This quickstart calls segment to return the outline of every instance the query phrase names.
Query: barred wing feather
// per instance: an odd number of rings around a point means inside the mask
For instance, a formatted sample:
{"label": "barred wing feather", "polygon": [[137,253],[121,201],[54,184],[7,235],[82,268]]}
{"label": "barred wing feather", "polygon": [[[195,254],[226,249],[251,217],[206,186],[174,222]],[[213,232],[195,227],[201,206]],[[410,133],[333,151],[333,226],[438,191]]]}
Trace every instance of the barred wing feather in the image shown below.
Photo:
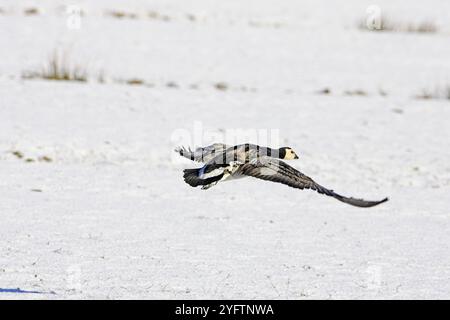
{"label": "barred wing feather", "polygon": [[180,155],[193,161],[199,162],[206,163],[218,155],[223,153],[229,146],[220,143],[216,143],[206,147],[202,147],[198,148],[193,151],[189,148],[187,149],[184,147],[177,147],[174,151],[180,154]]}
{"label": "barred wing feather", "polygon": [[330,196],[342,202],[359,207],[372,207],[387,201],[388,198],[378,201],[368,201],[340,195],[331,190],[324,187],[315,182],[314,180],[297,170],[283,162],[283,161],[265,158],[260,161],[243,165],[241,169],[243,175],[249,176],[265,180],[284,184],[294,188],[303,189],[309,189],[317,191],[318,193]]}

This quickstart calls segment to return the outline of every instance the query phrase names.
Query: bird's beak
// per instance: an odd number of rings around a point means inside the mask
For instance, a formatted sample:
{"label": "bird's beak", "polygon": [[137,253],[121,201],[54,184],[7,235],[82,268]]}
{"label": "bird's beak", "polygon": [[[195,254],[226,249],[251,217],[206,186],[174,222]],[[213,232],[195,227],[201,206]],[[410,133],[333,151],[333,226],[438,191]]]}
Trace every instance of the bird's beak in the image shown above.
{"label": "bird's beak", "polygon": [[294,159],[299,159],[298,155],[296,153]]}

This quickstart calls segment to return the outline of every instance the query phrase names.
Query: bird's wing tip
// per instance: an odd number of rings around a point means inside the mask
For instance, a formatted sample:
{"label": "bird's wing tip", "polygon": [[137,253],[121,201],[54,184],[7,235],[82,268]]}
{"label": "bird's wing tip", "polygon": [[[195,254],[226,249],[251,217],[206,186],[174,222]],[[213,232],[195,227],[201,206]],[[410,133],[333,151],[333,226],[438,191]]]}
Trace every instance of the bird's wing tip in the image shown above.
{"label": "bird's wing tip", "polygon": [[372,202],[372,204],[367,207],[370,207],[377,206],[383,203],[388,201],[389,199],[390,198],[386,197],[385,198],[379,201],[376,201]]}

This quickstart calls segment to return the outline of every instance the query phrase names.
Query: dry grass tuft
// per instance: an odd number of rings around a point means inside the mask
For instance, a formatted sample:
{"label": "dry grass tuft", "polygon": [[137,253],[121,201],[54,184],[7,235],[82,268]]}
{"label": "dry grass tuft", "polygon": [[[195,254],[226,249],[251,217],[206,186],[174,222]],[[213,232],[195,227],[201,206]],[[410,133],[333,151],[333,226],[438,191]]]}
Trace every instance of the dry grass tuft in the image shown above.
{"label": "dry grass tuft", "polygon": [[[30,157],[25,157],[25,156],[21,151],[15,150],[17,151],[11,151],[12,155],[13,155],[18,159],[22,160],[29,163],[32,162],[36,162],[36,159]],[[37,160],[40,162],[52,162],[53,160],[52,158],[46,155],[44,155],[37,158]]]}
{"label": "dry grass tuft", "polygon": [[128,80],[127,79],[126,84],[131,85],[143,85],[145,84],[144,80],[136,78],[133,78]]}
{"label": "dry grass tuft", "polygon": [[148,17],[151,19],[159,20],[167,22],[171,20],[171,19],[168,15],[157,13],[159,12],[153,11],[149,11],[148,13]]}
{"label": "dry grass tuft", "polygon": [[445,86],[447,87],[437,87],[433,89],[423,89],[421,93],[415,96],[416,99],[427,100],[435,99],[444,100],[450,100],[450,86]]}
{"label": "dry grass tuft", "polygon": [[172,81],[169,82],[165,85],[169,88],[171,88],[175,89],[179,88],[179,85],[176,83]]}
{"label": "dry grass tuft", "polygon": [[137,14],[128,12],[121,11],[115,10],[111,10],[113,11],[108,11],[107,14],[115,18],[122,19],[135,19],[138,17]]}
{"label": "dry grass tuft", "polygon": [[382,88],[378,88],[378,92],[380,96],[386,97],[388,95],[387,91],[386,91]]}
{"label": "dry grass tuft", "polygon": [[28,8],[24,10],[24,14],[28,16],[37,15],[39,14],[39,10],[36,8]]}
{"label": "dry grass tuft", "polygon": [[216,83],[214,86],[217,90],[224,91],[228,90],[229,87],[228,84],[227,84],[223,82],[218,82],[220,83]]}
{"label": "dry grass tuft", "polygon": [[323,89],[318,91],[318,94],[327,95],[331,94],[331,89],[327,87]]}
{"label": "dry grass tuft", "polygon": [[22,78],[27,79],[34,79],[38,78],[48,80],[64,81],[68,81],[87,82],[87,74],[86,70],[78,66],[72,67],[68,62],[65,56],[59,54],[55,51],[54,55],[50,59],[47,65],[41,70],[37,72],[27,72],[22,75]]}
{"label": "dry grass tuft", "polygon": [[197,20],[196,16],[193,14],[186,14],[186,17],[189,21],[194,22]]}
{"label": "dry grass tuft", "polygon": [[14,151],[11,153],[19,159],[23,159],[24,158],[24,154],[22,152],[18,151]]}
{"label": "dry grass tuft", "polygon": [[51,162],[54,160],[48,156],[44,156],[46,155],[40,157],[37,159],[41,162]]}
{"label": "dry grass tuft", "polygon": [[344,91],[344,94],[350,96],[366,96],[368,95],[367,92],[361,89],[356,89],[354,90],[348,90]]}
{"label": "dry grass tuft", "polygon": [[419,22],[405,22],[395,21],[391,18],[385,17],[381,19],[379,28],[369,28],[367,25],[365,20],[361,20],[358,24],[358,29],[362,30],[377,31],[397,32],[416,33],[438,33],[438,28],[434,22],[428,20]]}

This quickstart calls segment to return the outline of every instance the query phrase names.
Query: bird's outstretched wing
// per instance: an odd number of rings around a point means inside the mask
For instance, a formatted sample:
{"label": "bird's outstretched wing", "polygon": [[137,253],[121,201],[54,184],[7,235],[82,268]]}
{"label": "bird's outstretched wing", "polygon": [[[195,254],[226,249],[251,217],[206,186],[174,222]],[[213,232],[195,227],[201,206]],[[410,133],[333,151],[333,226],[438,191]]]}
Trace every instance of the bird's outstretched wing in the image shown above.
{"label": "bird's outstretched wing", "polygon": [[206,147],[202,147],[198,148],[193,151],[189,148],[187,149],[184,147],[178,147],[174,150],[182,156],[191,160],[204,163],[208,162],[216,156],[224,152],[229,147],[225,144],[219,143],[215,143]]}
{"label": "bird's outstretched wing", "polygon": [[305,189],[311,189],[317,191],[318,193],[330,196],[342,202],[359,207],[372,207],[387,201],[388,197],[380,201],[368,201],[361,199],[357,199],[340,195],[316,183],[314,180],[280,160],[271,159],[264,157],[257,162],[245,164],[241,168],[243,176],[244,175],[270,181],[284,184],[294,188]]}

